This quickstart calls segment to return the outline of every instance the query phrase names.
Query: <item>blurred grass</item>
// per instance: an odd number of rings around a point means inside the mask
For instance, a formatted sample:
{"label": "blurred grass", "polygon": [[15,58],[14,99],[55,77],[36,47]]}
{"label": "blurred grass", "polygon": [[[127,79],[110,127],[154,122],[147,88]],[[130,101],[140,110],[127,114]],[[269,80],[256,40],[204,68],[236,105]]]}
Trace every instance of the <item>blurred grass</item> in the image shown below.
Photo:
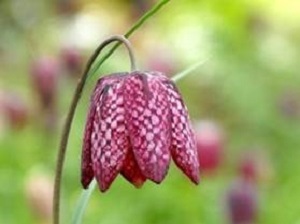
{"label": "blurred grass", "polygon": [[[216,176],[203,176],[201,184],[195,188],[173,164],[165,181],[160,186],[147,182],[142,189],[137,190],[119,176],[107,193],[94,192],[84,217],[84,223],[158,223],[194,223],[213,224],[225,223],[222,197],[230,182],[236,175],[235,165],[240,154],[247,148],[257,145],[263,145],[271,158],[275,173],[272,180],[259,186],[261,212],[259,223],[266,224],[286,223],[297,224],[300,220],[300,194],[297,189],[300,184],[299,168],[300,146],[300,118],[290,118],[283,115],[278,108],[278,99],[283,93],[295,90],[299,95],[300,78],[298,66],[299,52],[292,49],[300,49],[299,17],[289,13],[288,6],[282,6],[281,17],[274,16],[275,6],[288,5],[279,0],[273,5],[271,1],[236,1],[223,3],[215,1],[181,1],[173,2],[140,31],[133,40],[133,45],[140,46],[142,41],[148,35],[156,38],[170,46],[182,61],[180,67],[184,68],[203,56],[213,54],[212,59],[202,66],[197,73],[180,81],[178,85],[185,99],[194,120],[209,118],[216,120],[225,128],[227,139],[225,161]],[[56,54],[59,49],[57,41],[49,32],[58,30],[53,24],[58,23],[59,19],[52,9],[52,5],[43,0],[44,7],[36,16],[42,20],[36,20],[37,28],[30,28],[28,33],[23,31],[9,14],[8,1],[1,5],[1,25],[5,28],[1,34],[0,54],[1,56],[0,89],[13,89],[21,92],[32,112],[31,122],[25,129],[18,131],[7,130],[0,135],[0,223],[38,223],[37,218],[31,213],[25,194],[26,181],[32,170],[41,169],[53,177],[57,147],[62,124],[74,90],[75,81],[62,78],[59,92],[59,127],[51,136],[44,133],[38,121],[35,110],[37,106],[30,85],[30,80],[28,74],[30,62],[33,56],[41,52]],[[82,136],[89,97],[97,77],[93,77],[88,84],[75,116],[70,138],[63,183],[63,194],[62,214],[64,223],[68,223],[81,190],[80,180],[80,163]],[[103,67],[102,74],[127,69],[127,57],[119,50]],[[28,45],[28,34],[38,46]],[[189,30],[189,23],[194,25]],[[86,55],[93,50],[86,50]],[[138,48],[137,53],[144,51]]]}

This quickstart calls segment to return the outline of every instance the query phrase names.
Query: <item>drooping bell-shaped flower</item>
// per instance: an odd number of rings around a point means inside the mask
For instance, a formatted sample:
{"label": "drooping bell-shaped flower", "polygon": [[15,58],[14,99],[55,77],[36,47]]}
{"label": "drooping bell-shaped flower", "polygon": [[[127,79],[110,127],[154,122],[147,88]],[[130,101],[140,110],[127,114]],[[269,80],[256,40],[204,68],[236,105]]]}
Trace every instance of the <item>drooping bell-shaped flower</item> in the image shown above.
{"label": "drooping bell-shaped flower", "polygon": [[256,190],[252,184],[243,180],[235,182],[231,187],[227,193],[226,198],[226,202],[229,219],[231,224],[253,224],[257,223],[258,213],[258,196]]}
{"label": "drooping bell-shaped flower", "polygon": [[82,173],[81,180],[83,187],[86,189],[95,176],[101,191],[106,191],[119,173],[138,188],[148,179],[159,184],[166,176],[172,157],[176,165],[196,184],[199,182],[199,164],[195,141],[187,110],[181,96],[173,82],[160,72],[144,72],[136,71],[129,73],[118,73],[109,75],[99,79],[91,99],[91,102],[85,129],[82,156]]}
{"label": "drooping bell-shaped flower", "polygon": [[39,98],[42,109],[47,110],[50,108],[52,109],[54,106],[56,98],[58,84],[58,80],[59,68],[58,63],[54,58],[47,56],[43,56],[32,62],[31,73],[33,87],[36,93]]}

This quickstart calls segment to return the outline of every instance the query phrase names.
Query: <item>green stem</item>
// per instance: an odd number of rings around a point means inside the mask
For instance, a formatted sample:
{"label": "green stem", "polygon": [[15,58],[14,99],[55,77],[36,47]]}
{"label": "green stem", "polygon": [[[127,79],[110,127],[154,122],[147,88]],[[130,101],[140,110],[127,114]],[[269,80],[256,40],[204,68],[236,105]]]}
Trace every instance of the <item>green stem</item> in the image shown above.
{"label": "green stem", "polygon": [[[166,4],[171,0],[162,0],[155,5],[138,20],[125,34],[124,36],[127,38],[128,38],[140,27],[151,17],[156,13]],[[101,65],[107,60],[120,45],[120,43],[116,43],[107,54],[97,61],[93,67],[90,72],[91,76],[95,74],[98,70]]]}
{"label": "green stem", "polygon": [[119,41],[125,44],[128,49],[130,57],[131,63],[131,69],[135,71],[135,62],[134,58],[130,44],[125,37],[117,35],[119,36],[113,36],[101,43],[90,58],[87,64],[81,79],[80,79],[75,91],[68,114],[66,120],[62,134],[61,140],[58,153],[56,167],[55,179],[53,199],[53,224],[59,224],[60,197],[61,185],[61,180],[66,151],[67,149],[68,140],[72,122],[75,112],[76,108],[81,97],[82,92],[84,87],[92,65],[105,46],[115,41]]}

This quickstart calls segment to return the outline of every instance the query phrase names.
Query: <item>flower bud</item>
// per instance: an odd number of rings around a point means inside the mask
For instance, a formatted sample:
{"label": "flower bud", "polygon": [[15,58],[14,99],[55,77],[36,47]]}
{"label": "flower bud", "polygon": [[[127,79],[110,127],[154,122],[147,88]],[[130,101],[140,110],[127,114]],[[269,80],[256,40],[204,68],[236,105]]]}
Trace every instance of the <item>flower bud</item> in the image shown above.
{"label": "flower bud", "polygon": [[255,188],[249,182],[241,181],[236,181],[231,187],[227,193],[226,198],[226,203],[228,214],[229,219],[231,224],[253,224],[257,223],[258,210],[257,193]]}
{"label": "flower bud", "polygon": [[31,71],[33,86],[35,91],[39,98],[42,109],[46,109],[54,107],[57,92],[58,78],[59,67],[57,62],[54,58],[48,57],[42,57],[33,62]]}
{"label": "flower bud", "polygon": [[69,76],[78,77],[80,74],[82,67],[82,61],[83,59],[81,53],[78,48],[72,47],[66,47],[62,49],[61,54],[61,60],[65,69]]}
{"label": "flower bud", "polygon": [[10,92],[6,92],[2,94],[0,101],[0,106],[4,117],[9,127],[15,130],[17,130],[21,129],[25,126],[28,121],[29,113],[28,109],[23,100],[18,94]]}
{"label": "flower bud", "polygon": [[220,165],[223,155],[224,142],[224,138],[223,133],[220,127],[215,122],[211,121],[202,121],[196,124],[196,140],[199,159],[201,169],[204,172],[212,172],[216,170]]}
{"label": "flower bud", "polygon": [[255,183],[266,183],[272,180],[274,175],[274,173],[272,165],[270,160],[266,153],[260,150],[261,151],[249,151],[244,153],[241,157],[239,161],[239,171],[242,178],[246,181],[252,182]]}

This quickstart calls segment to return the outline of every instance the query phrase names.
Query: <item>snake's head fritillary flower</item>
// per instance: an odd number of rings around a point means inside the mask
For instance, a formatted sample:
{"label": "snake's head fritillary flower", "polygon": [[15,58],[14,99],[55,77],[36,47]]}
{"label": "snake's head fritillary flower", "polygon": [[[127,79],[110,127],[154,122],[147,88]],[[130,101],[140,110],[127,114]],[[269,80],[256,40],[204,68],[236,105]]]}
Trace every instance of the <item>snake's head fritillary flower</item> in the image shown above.
{"label": "snake's head fritillary flower", "polygon": [[53,58],[47,56],[43,56],[34,61],[32,65],[31,72],[32,80],[34,89],[40,100],[42,108],[52,108],[55,100],[57,90],[58,80],[59,67],[57,61]]}
{"label": "snake's head fritillary flower", "polygon": [[228,191],[226,201],[228,213],[230,221],[231,224],[252,224],[256,223],[258,214],[258,209],[257,192],[253,185],[248,182],[242,180],[234,183],[230,190]]}
{"label": "snake's head fritillary flower", "polygon": [[85,130],[82,157],[82,184],[85,189],[95,176],[101,191],[106,191],[116,177],[120,173],[130,182],[138,188],[148,179],[159,184],[166,176],[172,157],[176,165],[196,184],[199,182],[199,164],[195,141],[186,107],[174,83],[160,72],[142,72],[136,71],[131,73],[124,73],[112,74],[99,80],[92,96]]}

